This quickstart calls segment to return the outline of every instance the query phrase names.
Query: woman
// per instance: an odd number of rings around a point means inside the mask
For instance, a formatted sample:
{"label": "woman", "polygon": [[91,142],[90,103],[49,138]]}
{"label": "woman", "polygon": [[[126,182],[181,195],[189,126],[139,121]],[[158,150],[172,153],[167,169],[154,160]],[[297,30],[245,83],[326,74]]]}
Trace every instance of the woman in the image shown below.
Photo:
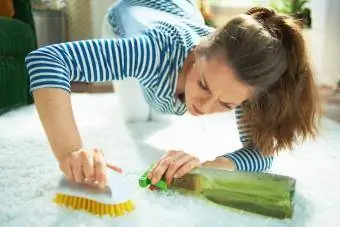
{"label": "woman", "polygon": [[[216,168],[224,168],[245,171],[264,171],[270,168],[274,154],[284,149],[290,149],[298,139],[316,135],[319,112],[316,88],[299,27],[290,17],[278,14],[269,8],[253,8],[229,21],[225,26],[215,30],[206,26],[198,10],[191,1],[145,0],[123,0],[114,5],[110,10],[108,19],[117,35],[123,37],[100,40],[91,40],[52,45],[38,49],[27,56],[26,62],[30,76],[30,84],[38,112],[54,154],[60,164],[60,168],[68,179],[80,182],[86,180],[97,181],[102,188],[106,183],[106,165],[120,172],[120,169],[105,162],[103,154],[97,149],[84,149],[73,115],[70,98],[70,81],[98,82],[112,80],[116,81],[133,78],[139,81],[146,101],[155,110],[166,113],[181,115],[188,110],[193,116],[235,110],[243,148],[204,163],[182,151],[170,151],[157,163],[148,176],[155,183],[164,175],[169,185],[173,178],[182,176],[194,168],[201,166]],[[141,9],[147,17],[142,16],[124,26],[126,15],[138,14]]]}

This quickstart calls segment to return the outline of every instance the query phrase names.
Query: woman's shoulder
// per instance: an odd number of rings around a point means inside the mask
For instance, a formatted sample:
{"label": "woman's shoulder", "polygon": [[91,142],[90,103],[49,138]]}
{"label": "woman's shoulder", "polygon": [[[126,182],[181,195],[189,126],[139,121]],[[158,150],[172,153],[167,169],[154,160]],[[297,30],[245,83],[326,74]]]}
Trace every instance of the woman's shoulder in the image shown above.
{"label": "woman's shoulder", "polygon": [[185,47],[190,47],[197,44],[201,39],[201,38],[206,36],[213,32],[213,28],[204,25],[198,24],[193,23],[189,21],[180,21],[175,23],[166,21],[159,21],[150,28],[145,31],[144,34],[150,34],[162,41],[170,43],[176,45],[182,45]]}

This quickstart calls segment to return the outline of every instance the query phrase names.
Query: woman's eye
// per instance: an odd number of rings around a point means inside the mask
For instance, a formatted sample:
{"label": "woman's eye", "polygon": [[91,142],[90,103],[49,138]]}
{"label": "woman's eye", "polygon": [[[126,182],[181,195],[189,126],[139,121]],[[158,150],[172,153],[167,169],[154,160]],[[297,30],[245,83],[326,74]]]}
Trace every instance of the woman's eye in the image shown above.
{"label": "woman's eye", "polygon": [[207,90],[208,90],[206,86],[203,84],[201,80],[200,81],[199,79],[198,84],[202,89]]}
{"label": "woman's eye", "polygon": [[226,109],[230,110],[234,109],[232,107],[227,104],[223,103],[222,102],[222,107],[223,105]]}
{"label": "woman's eye", "polygon": [[231,110],[232,108],[228,105],[224,104],[223,106],[228,109]]}

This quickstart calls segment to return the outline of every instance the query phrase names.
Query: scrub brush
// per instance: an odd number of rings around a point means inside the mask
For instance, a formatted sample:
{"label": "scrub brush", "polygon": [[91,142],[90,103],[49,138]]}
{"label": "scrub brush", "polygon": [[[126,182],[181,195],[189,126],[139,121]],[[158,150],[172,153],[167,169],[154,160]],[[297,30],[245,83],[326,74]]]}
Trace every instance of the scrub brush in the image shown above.
{"label": "scrub brush", "polygon": [[107,173],[108,181],[108,185],[105,189],[101,189],[92,184],[86,183],[76,183],[68,181],[65,177],[61,178],[57,192],[53,202],[63,207],[66,207],[75,210],[81,210],[101,217],[107,215],[113,217],[121,216],[134,210],[134,205],[130,198],[132,191],[128,184],[125,181],[123,176],[115,171],[110,171]]}

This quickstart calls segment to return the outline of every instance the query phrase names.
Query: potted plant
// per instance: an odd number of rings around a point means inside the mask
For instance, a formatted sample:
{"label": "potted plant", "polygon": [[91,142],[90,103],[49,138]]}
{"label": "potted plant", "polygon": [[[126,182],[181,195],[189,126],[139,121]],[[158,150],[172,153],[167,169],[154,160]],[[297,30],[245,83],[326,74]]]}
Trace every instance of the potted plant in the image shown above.
{"label": "potted plant", "polygon": [[198,3],[199,8],[202,15],[204,19],[206,25],[210,26],[211,27],[216,27],[213,20],[213,16],[211,12],[209,2],[206,0],[199,0]]}
{"label": "potted plant", "polygon": [[276,10],[279,12],[290,15],[297,19],[301,22],[302,27],[312,28],[311,27],[312,21],[311,16],[311,12],[310,8],[306,7],[306,4],[310,2],[310,0],[272,0],[270,5]]}

